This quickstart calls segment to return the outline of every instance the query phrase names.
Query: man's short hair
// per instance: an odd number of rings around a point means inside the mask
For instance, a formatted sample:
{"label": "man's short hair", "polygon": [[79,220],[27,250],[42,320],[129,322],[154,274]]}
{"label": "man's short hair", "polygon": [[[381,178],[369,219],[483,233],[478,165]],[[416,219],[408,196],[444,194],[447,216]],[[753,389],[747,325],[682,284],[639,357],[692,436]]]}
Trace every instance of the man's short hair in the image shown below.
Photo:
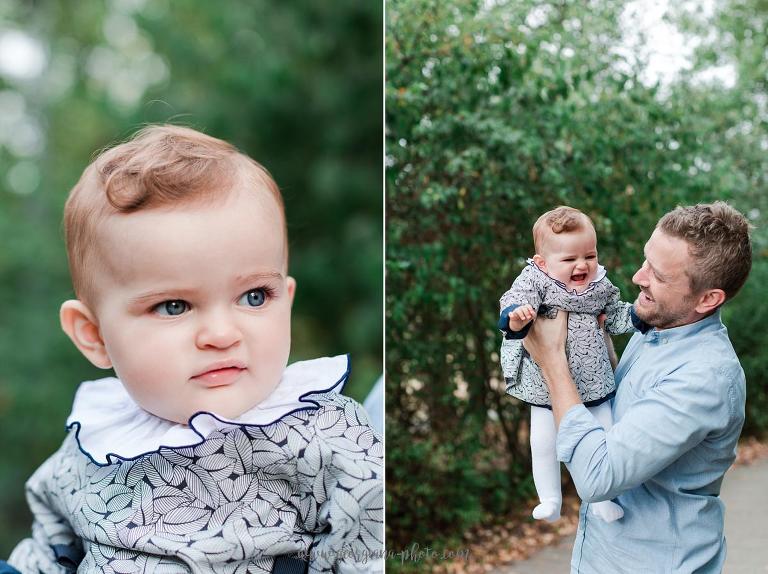
{"label": "man's short hair", "polygon": [[86,168],[78,182],[71,191],[64,209],[64,232],[70,271],[76,296],[83,301],[92,301],[96,291],[93,282],[94,267],[98,264],[94,252],[98,249],[97,230],[110,215],[124,214],[176,204],[182,205],[215,201],[227,196],[240,183],[267,190],[276,200],[285,226],[284,204],[277,184],[265,168],[227,142],[204,134],[190,128],[171,125],[151,125],[140,130],[129,140],[103,152]]}
{"label": "man's short hair", "polygon": [[534,242],[534,248],[536,253],[540,253],[546,238],[550,234],[556,234],[574,232],[589,227],[594,227],[590,218],[584,213],[577,209],[567,206],[559,206],[541,215],[534,224],[532,229]]}
{"label": "man's short hair", "polygon": [[744,215],[723,201],[717,201],[710,204],[699,204],[692,206],[680,206],[663,216],[656,227],[668,235],[687,241],[694,266],[686,271],[690,281],[690,287],[695,295],[707,289],[723,289],[727,299],[734,298],[745,282],[751,269],[752,253],[749,231],[752,227]]}

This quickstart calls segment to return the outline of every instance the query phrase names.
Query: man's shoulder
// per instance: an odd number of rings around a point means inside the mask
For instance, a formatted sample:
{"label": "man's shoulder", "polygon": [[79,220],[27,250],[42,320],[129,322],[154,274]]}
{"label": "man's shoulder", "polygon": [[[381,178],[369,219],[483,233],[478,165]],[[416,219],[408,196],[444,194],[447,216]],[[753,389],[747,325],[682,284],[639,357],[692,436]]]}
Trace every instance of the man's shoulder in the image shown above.
{"label": "man's shoulder", "polygon": [[684,343],[687,351],[684,355],[692,368],[698,368],[717,377],[743,377],[743,370],[735,350],[727,334],[727,330],[723,324],[719,323],[718,328],[704,331],[695,335]]}

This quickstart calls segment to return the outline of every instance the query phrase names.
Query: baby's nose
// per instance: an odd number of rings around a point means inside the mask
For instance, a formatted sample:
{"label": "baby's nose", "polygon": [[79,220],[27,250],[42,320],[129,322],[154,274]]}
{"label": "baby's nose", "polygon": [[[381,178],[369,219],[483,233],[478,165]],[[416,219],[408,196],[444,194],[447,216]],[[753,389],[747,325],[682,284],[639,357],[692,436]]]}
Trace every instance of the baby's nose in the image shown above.
{"label": "baby's nose", "polygon": [[196,343],[199,348],[209,348],[226,349],[238,343],[241,339],[242,335],[235,321],[227,313],[218,313],[201,317],[202,321],[196,337]]}

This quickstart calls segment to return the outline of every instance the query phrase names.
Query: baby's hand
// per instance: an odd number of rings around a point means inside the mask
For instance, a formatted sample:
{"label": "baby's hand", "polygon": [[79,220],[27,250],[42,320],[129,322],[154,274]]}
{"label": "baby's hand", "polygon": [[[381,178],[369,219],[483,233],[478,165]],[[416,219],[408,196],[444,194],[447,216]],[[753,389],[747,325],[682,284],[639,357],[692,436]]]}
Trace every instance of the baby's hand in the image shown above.
{"label": "baby's hand", "polygon": [[516,308],[515,310],[509,313],[509,324],[510,330],[517,332],[522,330],[527,324],[535,318],[536,312],[531,305],[527,304]]}

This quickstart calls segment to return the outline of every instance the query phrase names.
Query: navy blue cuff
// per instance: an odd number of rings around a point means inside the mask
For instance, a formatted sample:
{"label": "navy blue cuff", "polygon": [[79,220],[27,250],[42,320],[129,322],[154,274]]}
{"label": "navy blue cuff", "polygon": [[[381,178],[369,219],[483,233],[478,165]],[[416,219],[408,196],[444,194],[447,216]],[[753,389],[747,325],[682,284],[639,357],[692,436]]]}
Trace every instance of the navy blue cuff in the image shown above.
{"label": "navy blue cuff", "polygon": [[53,552],[57,563],[64,568],[67,574],[75,574],[85,555],[84,551],[79,546],[71,545],[58,544],[50,546]]}
{"label": "navy blue cuff", "polygon": [[652,327],[639,318],[636,314],[634,308],[634,304],[630,311],[631,320],[635,328],[643,334],[652,328]]}
{"label": "navy blue cuff", "polygon": [[275,557],[271,574],[305,574],[308,572],[309,564],[308,560],[304,560],[294,555],[282,555]]}
{"label": "navy blue cuff", "polygon": [[522,305],[512,304],[501,311],[500,317],[497,326],[500,331],[504,334],[504,338],[508,340],[523,339],[527,334],[531,326],[532,322],[530,322],[519,331],[512,331],[509,326],[509,313]]}
{"label": "navy blue cuff", "polygon": [[0,574],[22,574],[18,570],[6,562],[7,561],[0,560]]}

